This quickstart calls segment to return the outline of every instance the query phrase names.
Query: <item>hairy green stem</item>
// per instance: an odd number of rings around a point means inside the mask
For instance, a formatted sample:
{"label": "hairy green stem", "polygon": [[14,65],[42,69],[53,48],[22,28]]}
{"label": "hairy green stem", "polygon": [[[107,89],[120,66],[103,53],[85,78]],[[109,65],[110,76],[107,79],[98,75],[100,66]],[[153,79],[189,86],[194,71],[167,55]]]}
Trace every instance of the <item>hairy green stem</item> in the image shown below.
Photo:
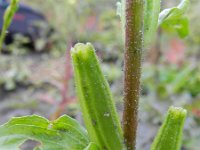
{"label": "hairy green stem", "polygon": [[123,125],[125,143],[127,147],[128,150],[135,150],[136,140],[137,122],[138,106],[140,91],[140,87],[141,65],[141,61],[143,45],[142,35],[143,25],[143,7],[144,3],[143,0],[126,0],[126,7],[125,11],[126,15],[125,36],[125,54],[124,67],[125,71],[124,84],[124,104]]}

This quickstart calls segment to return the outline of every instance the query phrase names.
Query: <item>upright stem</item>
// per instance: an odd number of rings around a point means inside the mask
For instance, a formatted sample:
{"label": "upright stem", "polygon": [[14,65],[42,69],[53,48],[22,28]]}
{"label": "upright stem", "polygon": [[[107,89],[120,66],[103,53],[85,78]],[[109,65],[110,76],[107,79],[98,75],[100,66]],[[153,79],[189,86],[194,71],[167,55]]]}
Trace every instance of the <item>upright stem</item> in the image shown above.
{"label": "upright stem", "polygon": [[2,51],[3,44],[6,34],[6,29],[4,25],[1,32],[0,41],[0,54]]}
{"label": "upright stem", "polygon": [[124,66],[125,71],[124,84],[124,107],[123,122],[123,126],[125,142],[126,145],[128,150],[135,150],[136,140],[137,123],[138,105],[140,93],[140,86],[141,66],[141,62],[143,43],[142,37],[143,25],[143,0],[126,0],[126,15],[125,36],[125,53]]}

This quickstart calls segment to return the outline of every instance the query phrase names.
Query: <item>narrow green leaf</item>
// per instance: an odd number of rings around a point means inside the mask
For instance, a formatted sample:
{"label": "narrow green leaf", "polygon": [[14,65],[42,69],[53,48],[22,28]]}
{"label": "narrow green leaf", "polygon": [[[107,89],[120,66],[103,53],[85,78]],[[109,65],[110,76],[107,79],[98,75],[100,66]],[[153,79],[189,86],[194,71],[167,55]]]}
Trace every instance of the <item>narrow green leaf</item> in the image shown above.
{"label": "narrow green leaf", "polygon": [[19,0],[12,0],[10,4],[6,10],[4,14],[3,21],[3,25],[0,38],[0,50],[1,52],[3,42],[5,38],[6,32],[6,31],[10,25],[14,16],[14,15],[16,12],[18,8],[18,6]]}
{"label": "narrow green leaf", "polygon": [[171,106],[168,111],[167,116],[156,137],[151,147],[151,150],[180,150],[181,146],[182,136],[182,132],[186,116],[187,112],[185,109],[175,107]]}
{"label": "narrow green leaf", "polygon": [[33,115],[34,116],[29,116],[13,118],[7,123],[1,126],[0,127],[0,149],[3,150],[19,150],[19,146],[25,141],[29,139],[37,141],[41,143],[41,146],[40,146],[34,149],[47,150],[82,150],[88,146],[89,142],[88,136],[86,131],[79,125],[77,121],[67,116],[66,115],[61,117],[56,120],[51,122],[46,119],[39,116]]}
{"label": "narrow green leaf", "polygon": [[160,0],[147,0],[145,1],[144,18],[144,43],[146,47],[151,41],[152,43],[152,38],[154,38],[157,30],[158,23],[158,19],[160,11]]}
{"label": "narrow green leaf", "polygon": [[73,62],[75,77],[76,87],[83,114],[84,121],[90,137],[91,142],[97,143],[100,149],[113,150],[122,150],[123,145],[122,142],[122,133],[121,128],[117,114],[110,91],[109,86],[100,68],[99,62],[96,55],[93,46],[88,43],[86,45],[82,44],[78,44],[71,50],[71,54]]}

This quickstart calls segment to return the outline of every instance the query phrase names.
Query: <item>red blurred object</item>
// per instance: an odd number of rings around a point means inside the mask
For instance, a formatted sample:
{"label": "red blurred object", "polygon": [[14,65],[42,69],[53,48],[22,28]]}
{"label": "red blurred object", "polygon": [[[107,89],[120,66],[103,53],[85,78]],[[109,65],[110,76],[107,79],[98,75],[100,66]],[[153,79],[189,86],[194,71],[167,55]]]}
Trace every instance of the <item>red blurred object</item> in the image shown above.
{"label": "red blurred object", "polygon": [[88,17],[86,21],[85,28],[86,26],[86,29],[90,30],[96,28],[97,24],[97,16],[96,15],[92,15]]}
{"label": "red blurred object", "polygon": [[198,109],[193,109],[192,112],[195,116],[200,117],[200,110]]}
{"label": "red blurred object", "polygon": [[185,56],[185,51],[186,47],[182,41],[175,39],[170,42],[170,46],[169,50],[165,53],[165,56],[168,62],[171,63],[179,65],[183,63]]}
{"label": "red blurred object", "polygon": [[17,12],[14,16],[13,20],[18,21],[23,21],[25,19],[25,15],[18,13]]}

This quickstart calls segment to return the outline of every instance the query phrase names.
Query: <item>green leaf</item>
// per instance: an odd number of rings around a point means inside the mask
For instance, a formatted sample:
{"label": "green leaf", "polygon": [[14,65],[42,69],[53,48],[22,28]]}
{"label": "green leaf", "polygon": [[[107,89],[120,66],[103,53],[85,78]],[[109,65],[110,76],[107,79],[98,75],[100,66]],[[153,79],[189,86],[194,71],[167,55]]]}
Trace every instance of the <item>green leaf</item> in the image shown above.
{"label": "green leaf", "polygon": [[83,150],[99,150],[98,146],[94,143],[92,141],[88,146],[88,147]]}
{"label": "green leaf", "polygon": [[185,15],[185,14],[189,7],[190,3],[190,1],[188,0],[182,0],[180,4],[176,7],[170,8],[164,10],[160,13],[158,22],[158,26],[161,26],[165,28],[171,29],[175,29],[180,37],[182,38],[186,37],[189,33],[189,23],[188,19]]}
{"label": "green leaf", "polygon": [[41,145],[35,149],[46,150],[82,150],[88,146],[89,142],[88,136],[86,131],[79,125],[77,121],[65,115],[61,117],[54,121],[50,121],[46,119],[39,116],[33,115],[34,116],[29,116],[13,118],[7,123],[1,126],[0,127],[0,149],[3,150],[19,150],[19,146],[29,139],[37,141],[41,143]]}
{"label": "green leaf", "polygon": [[190,1],[188,0],[182,0],[180,4],[176,7],[165,9],[161,12],[159,16],[158,25],[160,25],[166,21],[177,19],[178,19],[183,16],[188,9],[190,4]]}
{"label": "green leaf", "polygon": [[76,88],[82,111],[85,124],[89,134],[91,141],[97,144],[101,149],[112,150],[123,150],[122,137],[122,132],[121,128],[117,114],[108,84],[100,68],[100,65],[94,50],[93,46],[89,43],[85,44],[87,45],[81,44],[77,44],[73,49],[72,47],[71,53],[75,75]]}
{"label": "green leaf", "polygon": [[151,147],[151,150],[180,150],[181,146],[182,136],[182,132],[187,112],[185,109],[175,107],[171,106],[168,111],[167,116],[156,137]]}
{"label": "green leaf", "polygon": [[3,27],[1,32],[0,41],[0,50],[2,49],[2,45],[6,34],[6,31],[10,25],[14,16],[14,15],[16,12],[18,8],[18,6],[19,0],[12,0],[10,4],[6,10],[4,14],[3,21]]}
{"label": "green leaf", "polygon": [[189,22],[188,18],[184,17],[181,18],[174,23],[172,24],[174,24],[174,28],[175,28],[179,36],[179,37],[183,38],[187,36],[189,33]]}
{"label": "green leaf", "polygon": [[144,18],[144,43],[145,47],[152,42],[152,38],[154,38],[157,30],[158,20],[159,15],[160,11],[160,0],[147,0],[145,1]]}

